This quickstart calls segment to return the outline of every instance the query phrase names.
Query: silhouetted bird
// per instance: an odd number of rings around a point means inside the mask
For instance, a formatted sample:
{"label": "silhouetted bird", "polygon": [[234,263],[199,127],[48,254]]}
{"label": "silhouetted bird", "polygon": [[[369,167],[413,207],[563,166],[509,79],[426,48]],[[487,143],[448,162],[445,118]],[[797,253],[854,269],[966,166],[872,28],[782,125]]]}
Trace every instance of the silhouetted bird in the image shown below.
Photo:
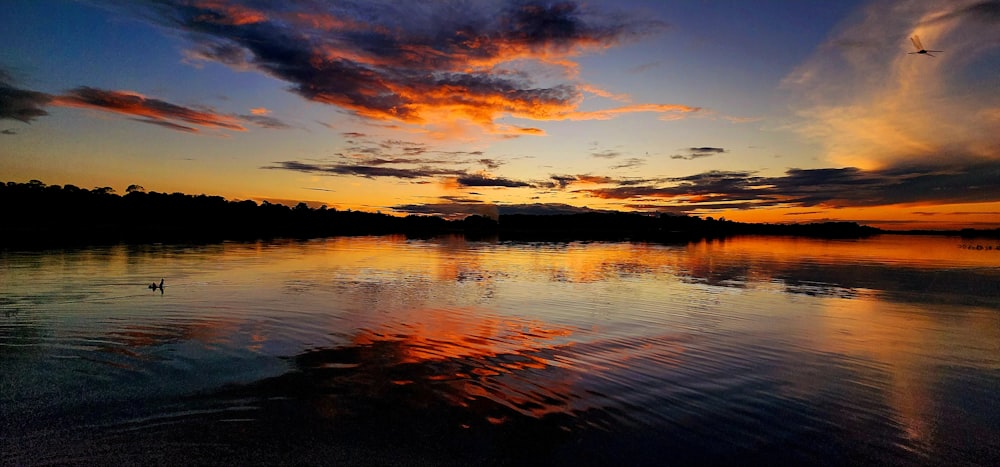
{"label": "silhouetted bird", "polygon": [[164,283],[164,279],[161,278],[160,284],[152,283],[147,287],[150,289],[156,291],[154,290],[160,289],[161,293],[163,292]]}
{"label": "silhouetted bird", "polygon": [[940,50],[925,50],[918,36],[916,35],[911,37],[911,41],[918,52],[911,52],[907,54],[922,54],[934,57],[930,52],[944,52]]}

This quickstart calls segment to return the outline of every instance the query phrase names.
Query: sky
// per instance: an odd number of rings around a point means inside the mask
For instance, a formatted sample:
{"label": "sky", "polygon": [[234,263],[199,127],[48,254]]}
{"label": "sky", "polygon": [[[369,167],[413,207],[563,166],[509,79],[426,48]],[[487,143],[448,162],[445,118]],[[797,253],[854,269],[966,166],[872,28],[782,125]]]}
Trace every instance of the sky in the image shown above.
{"label": "sky", "polygon": [[[449,217],[501,213],[562,213],[608,210],[682,214],[768,223],[851,221],[888,229],[1000,228],[1000,0],[767,1],[657,0],[524,1],[446,0],[424,2],[308,0],[6,0],[0,27],[0,180],[111,188],[121,193],[132,183],[151,190],[397,214],[429,214]],[[917,54],[913,36],[932,53]]]}

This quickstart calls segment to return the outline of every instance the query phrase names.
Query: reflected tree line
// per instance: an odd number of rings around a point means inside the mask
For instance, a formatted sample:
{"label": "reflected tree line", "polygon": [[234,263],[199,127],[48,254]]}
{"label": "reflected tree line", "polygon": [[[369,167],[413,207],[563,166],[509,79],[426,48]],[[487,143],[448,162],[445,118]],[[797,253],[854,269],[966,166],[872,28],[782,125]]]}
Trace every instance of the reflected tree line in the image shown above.
{"label": "reflected tree line", "polygon": [[48,185],[36,179],[26,183],[10,182],[0,184],[0,246],[65,246],[109,243],[204,242],[286,237],[309,238],[330,236],[403,234],[418,237],[462,233],[473,238],[497,238],[503,240],[542,240],[546,241],[603,240],[683,241],[739,235],[786,235],[841,238],[856,238],[881,233],[879,229],[850,222],[833,222],[802,224],[757,224],[684,215],[599,212],[554,215],[500,214],[498,220],[476,215],[454,220],[424,215],[395,216],[381,213],[308,207],[304,202],[294,206],[248,200],[234,201],[217,196],[148,192],[138,185],[130,185],[122,195],[110,187],[81,188],[73,185]]}

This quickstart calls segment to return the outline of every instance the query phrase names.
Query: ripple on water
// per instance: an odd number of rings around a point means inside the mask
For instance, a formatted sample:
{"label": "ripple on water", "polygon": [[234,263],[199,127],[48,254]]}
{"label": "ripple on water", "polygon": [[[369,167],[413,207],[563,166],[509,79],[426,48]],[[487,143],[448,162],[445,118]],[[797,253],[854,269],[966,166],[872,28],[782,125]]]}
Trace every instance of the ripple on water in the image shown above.
{"label": "ripple on water", "polygon": [[[34,266],[18,268],[16,286],[0,289],[0,356],[3,362],[2,463],[138,463],[195,463],[206,458],[232,459],[234,463],[389,463],[428,458],[427,463],[484,463],[697,464],[932,463],[943,458],[964,463],[1000,457],[982,437],[1000,432],[988,403],[998,384],[995,266],[979,263],[934,270],[930,261],[885,260],[885,241],[866,251],[863,242],[808,242],[744,239],[672,248],[634,244],[496,245],[366,238],[223,246],[158,254],[135,252],[32,259]],[[149,294],[141,280],[167,275],[168,290]],[[977,291],[978,299],[947,302],[950,294]]]}

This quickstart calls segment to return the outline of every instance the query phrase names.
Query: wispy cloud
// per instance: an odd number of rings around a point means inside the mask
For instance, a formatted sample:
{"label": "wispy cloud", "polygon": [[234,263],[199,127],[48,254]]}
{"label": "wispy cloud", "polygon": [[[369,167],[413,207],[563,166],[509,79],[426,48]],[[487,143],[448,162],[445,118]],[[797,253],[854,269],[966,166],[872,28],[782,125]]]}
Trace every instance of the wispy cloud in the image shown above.
{"label": "wispy cloud", "polygon": [[341,134],[345,139],[346,146],[335,154],[335,158],[352,163],[362,163],[370,165],[405,164],[418,164],[484,166],[491,169],[500,167],[504,163],[496,159],[483,157],[483,151],[445,151],[432,148],[424,143],[395,139],[373,139],[364,134],[355,132],[346,132]]}
{"label": "wispy cloud", "polygon": [[[186,56],[188,60],[217,62],[243,70],[253,69],[289,83],[291,91],[309,100],[343,108],[365,118],[416,123],[465,120],[504,136],[544,133],[538,128],[497,124],[502,115],[533,120],[604,120],[628,113],[651,112],[675,117],[697,111],[698,107],[676,104],[634,104],[598,111],[579,111],[584,93],[626,102],[629,97],[579,81],[576,57],[637,39],[663,29],[662,23],[617,12],[598,11],[580,2],[505,1],[423,2],[405,3],[375,0],[368,2],[263,2],[247,0],[161,0],[149,6],[143,17],[154,18],[159,24],[184,32],[195,43]],[[527,71],[533,66],[556,70],[564,78],[562,83],[538,84]]]}
{"label": "wispy cloud", "polygon": [[56,106],[92,109],[135,117],[137,121],[158,125],[181,131],[198,132],[196,127],[242,131],[246,130],[235,117],[220,114],[210,110],[199,110],[182,106],[128,91],[111,91],[88,87],[79,87],[61,95],[53,97],[51,104]]}
{"label": "wispy cloud", "polygon": [[587,174],[567,175],[563,175],[553,174],[547,180],[534,183],[535,186],[543,188],[554,188],[565,189],[572,185],[612,185],[625,186],[630,184],[650,182],[647,180],[638,180],[612,177],[608,176]]}
{"label": "wispy cloud", "polygon": [[[802,119],[794,128],[824,149],[827,159],[835,164],[872,169],[903,163],[929,163],[943,159],[975,161],[1000,159],[1000,118],[991,118],[1000,108],[1000,96],[993,81],[978,78],[984,69],[996,70],[996,53],[1000,45],[999,2],[961,0],[942,2],[915,0],[892,0],[872,3],[841,26],[813,56],[785,78],[784,85],[796,95],[798,114]],[[935,57],[907,54],[913,51],[909,38],[918,34],[926,46],[945,51]]]}
{"label": "wispy cloud", "polygon": [[483,210],[484,204],[476,202],[445,202],[443,203],[405,204],[390,206],[392,210],[403,213],[411,214],[432,215],[447,218],[459,218],[478,213]]}
{"label": "wispy cloud", "polygon": [[611,150],[603,150],[601,151],[592,152],[591,155],[596,158],[611,159],[617,158],[623,154],[619,151]]}
{"label": "wispy cloud", "polygon": [[445,151],[433,149],[424,144],[404,140],[388,139],[376,140],[356,131],[341,133],[348,145],[342,150],[322,160],[307,162],[293,160],[279,161],[260,168],[272,170],[286,170],[305,173],[340,176],[355,176],[367,178],[394,178],[412,181],[428,182],[435,180],[449,180],[463,186],[508,186],[513,187],[528,186],[503,178],[493,178],[473,171],[480,168],[493,169],[503,165],[502,161],[484,157],[482,151]]}
{"label": "wispy cloud", "polygon": [[532,183],[500,177],[493,177],[482,174],[469,174],[458,177],[456,180],[459,185],[467,187],[507,187],[511,188],[526,187],[534,187]]}
{"label": "wispy cloud", "polygon": [[642,158],[628,158],[623,160],[619,163],[611,166],[612,169],[632,168],[641,166],[645,164],[646,160]]}
{"label": "wispy cloud", "polygon": [[628,184],[621,183],[617,186],[576,190],[590,196],[606,199],[658,200],[666,204],[705,208],[718,208],[726,206],[742,209],[777,206],[840,208],[898,205],[925,205],[959,203],[1000,202],[1000,184],[996,184],[996,174],[1000,173],[1000,160],[973,164],[935,165],[905,165],[875,170],[865,170],[858,168],[790,169],[781,177],[763,177],[747,171],[711,171],[684,177],[667,178],[654,183]]}
{"label": "wispy cloud", "polygon": [[988,0],[964,4],[924,21],[924,24],[931,24],[944,21],[955,20],[972,20],[988,24],[1000,24],[1000,1],[996,0]]}
{"label": "wispy cloud", "polygon": [[287,129],[292,127],[276,117],[271,116],[271,110],[263,107],[250,108],[250,114],[237,115],[242,120],[263,128],[276,129]]}
{"label": "wispy cloud", "polygon": [[44,93],[16,87],[12,84],[9,76],[4,70],[0,69],[0,119],[10,119],[28,123],[39,117],[49,114],[44,108],[52,99],[51,95]]}
{"label": "wispy cloud", "polygon": [[553,188],[557,186],[561,188],[566,188],[570,184],[575,182],[578,180],[576,176],[570,175],[553,175],[549,177],[551,178],[552,183],[547,186]]}
{"label": "wispy cloud", "polygon": [[691,160],[700,158],[709,157],[725,153],[727,152],[726,149],[713,147],[692,147],[690,148],[686,148],[683,153],[669,156],[672,159],[676,159]]}
{"label": "wispy cloud", "polygon": [[506,215],[524,214],[531,215],[553,215],[576,214],[597,211],[586,207],[579,207],[561,203],[544,203],[496,205],[486,203],[457,201],[453,202],[396,205],[391,207],[394,211],[412,214],[419,214],[436,215],[448,218],[459,218],[474,214],[491,216],[499,214]]}
{"label": "wispy cloud", "polygon": [[270,111],[264,108],[252,108],[250,114],[236,115],[220,113],[208,108],[197,108],[180,105],[147,96],[134,91],[108,90],[84,86],[56,95],[15,87],[9,83],[7,74],[0,69],[0,119],[13,119],[28,123],[40,117],[50,115],[44,108],[50,106],[88,109],[128,116],[131,120],[189,133],[198,133],[202,129],[245,131],[244,122],[263,128],[282,129],[291,128],[288,124],[277,118],[269,115]]}
{"label": "wispy cloud", "polygon": [[608,120],[623,114],[638,113],[655,113],[662,114],[660,119],[671,120],[681,118],[687,114],[695,113],[703,110],[699,107],[676,104],[635,104],[608,109],[593,111],[577,111],[567,112],[561,115],[559,119],[574,120]]}
{"label": "wispy cloud", "polygon": [[238,117],[242,120],[250,123],[262,128],[275,129],[287,129],[292,127],[280,119],[264,114],[250,114],[248,115],[239,115]]}
{"label": "wispy cloud", "polygon": [[260,167],[264,169],[279,169],[307,173],[333,175],[348,175],[369,178],[383,177],[407,179],[429,178],[443,176],[464,176],[466,171],[460,170],[427,167],[405,168],[352,164],[311,163],[296,161],[281,161],[273,163],[275,165]]}

